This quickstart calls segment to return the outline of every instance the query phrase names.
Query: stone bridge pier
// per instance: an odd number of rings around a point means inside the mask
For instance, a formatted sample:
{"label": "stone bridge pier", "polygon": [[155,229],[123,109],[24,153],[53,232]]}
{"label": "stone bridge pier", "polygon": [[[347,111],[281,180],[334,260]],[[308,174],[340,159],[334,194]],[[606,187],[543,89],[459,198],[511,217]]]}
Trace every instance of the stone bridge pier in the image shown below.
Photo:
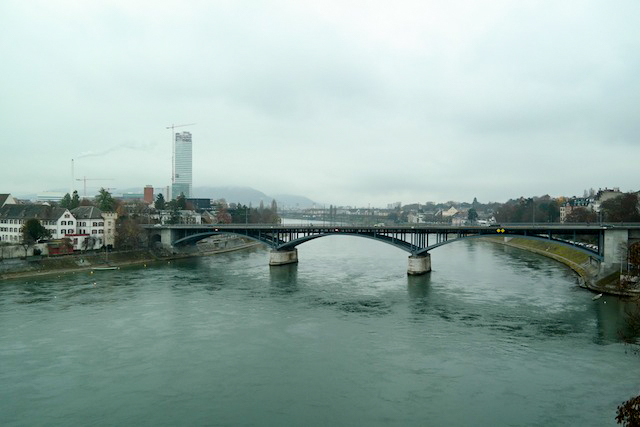
{"label": "stone bridge pier", "polygon": [[629,230],[623,229],[612,229],[604,231],[604,242],[603,261],[601,264],[601,271],[607,271],[613,268],[619,268],[620,264],[626,257],[626,250],[629,240]]}
{"label": "stone bridge pier", "polygon": [[431,258],[429,253],[418,255],[413,255],[409,256],[408,261],[408,269],[407,271],[408,275],[421,275],[431,271]]}
{"label": "stone bridge pier", "polygon": [[271,250],[270,255],[269,266],[278,266],[296,263],[298,262],[298,256],[297,247],[292,249],[282,250],[276,250],[278,249]]}

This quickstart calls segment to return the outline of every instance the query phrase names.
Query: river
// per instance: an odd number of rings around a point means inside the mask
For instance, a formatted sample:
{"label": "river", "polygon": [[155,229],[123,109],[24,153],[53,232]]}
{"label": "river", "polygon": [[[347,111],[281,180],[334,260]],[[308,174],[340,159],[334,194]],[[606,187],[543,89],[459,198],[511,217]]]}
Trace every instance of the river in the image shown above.
{"label": "river", "polygon": [[263,248],[110,271],[0,282],[0,426],[203,425],[357,425],[598,426],[615,425],[615,407],[640,391],[638,377],[640,358],[620,341],[619,332],[624,330],[625,303],[611,296],[592,301],[593,294],[576,286],[576,276],[568,268],[544,257],[487,242],[463,240],[432,251],[433,272],[417,277],[406,276],[407,254],[389,245],[359,237],[331,236],[300,245],[298,265],[268,267],[268,252]]}

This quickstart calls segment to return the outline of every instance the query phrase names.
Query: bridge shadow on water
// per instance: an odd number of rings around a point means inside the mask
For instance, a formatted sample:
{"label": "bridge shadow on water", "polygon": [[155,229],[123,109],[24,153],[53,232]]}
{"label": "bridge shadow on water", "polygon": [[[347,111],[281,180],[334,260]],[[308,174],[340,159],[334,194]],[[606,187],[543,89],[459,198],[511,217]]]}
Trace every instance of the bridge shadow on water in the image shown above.
{"label": "bridge shadow on water", "polygon": [[407,276],[407,292],[408,292],[410,308],[415,321],[423,321],[426,315],[434,314],[434,305],[432,288],[431,283],[432,279],[430,274],[424,274],[426,275],[412,276]]}
{"label": "bridge shadow on water", "polygon": [[277,266],[269,266],[269,277],[271,293],[275,295],[283,295],[295,293],[299,291],[298,280],[298,264],[292,264]]}
{"label": "bridge shadow on water", "polygon": [[420,301],[424,300],[428,298],[431,291],[431,274],[425,274],[423,275],[414,276],[408,275],[407,278],[407,286],[408,294],[412,301]]}

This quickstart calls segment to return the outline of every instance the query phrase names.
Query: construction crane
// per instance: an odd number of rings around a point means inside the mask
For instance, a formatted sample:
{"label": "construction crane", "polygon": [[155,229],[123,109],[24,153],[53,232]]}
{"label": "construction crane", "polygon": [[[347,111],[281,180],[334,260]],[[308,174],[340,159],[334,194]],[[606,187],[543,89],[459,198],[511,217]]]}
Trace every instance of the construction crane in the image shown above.
{"label": "construction crane", "polygon": [[87,184],[86,186],[87,181],[113,181],[114,179],[105,178],[101,178],[95,179],[97,178],[90,179],[92,178],[86,178],[86,176],[81,179],[76,179],[76,181],[83,181],[84,185],[84,193],[83,197],[86,198],[87,194]]}
{"label": "construction crane", "polygon": [[191,126],[196,125],[196,123],[191,123],[189,124],[184,124],[178,125],[172,124],[171,126],[167,126],[166,129],[171,129],[172,131],[172,172],[171,183],[174,183],[175,177],[175,132],[174,130],[175,128]]}

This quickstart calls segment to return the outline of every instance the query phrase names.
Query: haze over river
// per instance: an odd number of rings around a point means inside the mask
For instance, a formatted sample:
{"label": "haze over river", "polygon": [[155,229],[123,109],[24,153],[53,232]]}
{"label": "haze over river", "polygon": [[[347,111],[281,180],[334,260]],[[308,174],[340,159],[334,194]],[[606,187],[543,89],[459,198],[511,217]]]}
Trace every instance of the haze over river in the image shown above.
{"label": "haze over river", "polygon": [[624,304],[611,296],[592,301],[593,294],[576,286],[576,274],[557,262],[528,252],[480,241],[461,241],[432,251],[433,272],[419,277],[407,277],[407,254],[391,246],[359,237],[331,236],[299,245],[299,265],[269,268],[267,250],[258,249],[119,270],[0,282],[0,425],[137,425],[153,426],[164,425],[360,425],[439,425],[613,426],[616,406],[640,391],[640,358],[622,344],[617,333],[624,328]]}

